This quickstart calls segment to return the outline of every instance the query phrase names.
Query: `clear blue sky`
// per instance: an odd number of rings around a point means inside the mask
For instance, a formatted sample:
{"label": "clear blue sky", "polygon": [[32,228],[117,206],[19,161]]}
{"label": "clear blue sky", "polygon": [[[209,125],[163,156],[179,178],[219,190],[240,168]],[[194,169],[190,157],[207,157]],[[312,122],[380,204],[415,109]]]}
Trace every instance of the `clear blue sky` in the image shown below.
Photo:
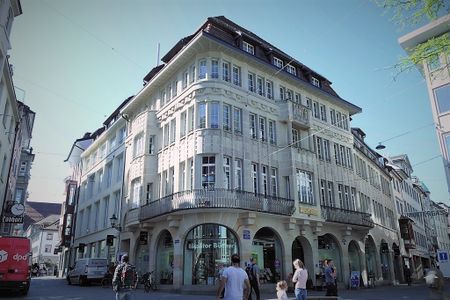
{"label": "clear blue sky", "polygon": [[[161,57],[181,38],[193,33],[210,16],[223,15],[265,39],[329,79],[340,96],[362,108],[363,112],[353,117],[352,126],[362,128],[367,134],[367,143],[374,148],[381,141],[433,122],[425,82],[417,70],[401,75],[394,82],[392,69],[385,68],[395,64],[400,56],[406,55],[396,39],[413,28],[400,31],[387,15],[371,1],[353,0],[268,1],[264,0],[240,1],[195,0],[191,1],[97,0],[21,0],[23,12],[13,23],[11,61],[14,66],[14,81],[16,86],[25,91],[25,102],[37,113],[33,136],[32,145],[36,153],[29,190],[31,201],[63,201],[63,179],[71,173],[64,161],[74,140],[98,128],[109,114],[126,98],[137,93],[142,87],[142,78],[156,63],[156,44],[161,43]],[[434,201],[449,201],[442,161],[440,158],[421,163],[440,154],[433,125],[387,142],[383,155],[408,154],[416,175],[428,185]]]}

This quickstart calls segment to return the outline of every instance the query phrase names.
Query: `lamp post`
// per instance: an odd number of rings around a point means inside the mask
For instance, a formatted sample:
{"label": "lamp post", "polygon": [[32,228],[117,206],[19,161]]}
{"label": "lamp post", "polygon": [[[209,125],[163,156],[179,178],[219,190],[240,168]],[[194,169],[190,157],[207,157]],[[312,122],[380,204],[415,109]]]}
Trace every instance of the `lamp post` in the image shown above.
{"label": "lamp post", "polygon": [[120,235],[122,228],[120,225],[120,219],[119,221],[117,217],[114,212],[113,214],[110,218],[110,223],[112,228],[116,229],[118,231],[118,235],[117,239],[118,241],[116,255],[116,261],[117,259],[117,255],[119,254],[120,250]]}

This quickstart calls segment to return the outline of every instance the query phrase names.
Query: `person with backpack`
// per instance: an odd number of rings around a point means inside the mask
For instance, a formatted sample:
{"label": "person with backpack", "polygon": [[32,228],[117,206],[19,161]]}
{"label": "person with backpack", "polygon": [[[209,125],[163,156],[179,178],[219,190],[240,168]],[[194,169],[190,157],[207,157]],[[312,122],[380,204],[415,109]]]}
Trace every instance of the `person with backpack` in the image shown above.
{"label": "person with backpack", "polygon": [[253,257],[250,258],[250,263],[248,264],[246,268],[246,272],[249,278],[251,288],[250,289],[249,300],[252,300],[252,290],[254,290],[255,291],[256,299],[260,300],[260,284],[259,275],[260,271],[258,266],[256,263],[256,259]]}
{"label": "person with backpack", "polygon": [[124,254],[121,258],[121,263],[116,268],[114,272],[112,283],[113,290],[116,294],[116,300],[131,300],[131,293],[136,284],[137,278],[135,267],[129,263],[129,258],[127,254]]}

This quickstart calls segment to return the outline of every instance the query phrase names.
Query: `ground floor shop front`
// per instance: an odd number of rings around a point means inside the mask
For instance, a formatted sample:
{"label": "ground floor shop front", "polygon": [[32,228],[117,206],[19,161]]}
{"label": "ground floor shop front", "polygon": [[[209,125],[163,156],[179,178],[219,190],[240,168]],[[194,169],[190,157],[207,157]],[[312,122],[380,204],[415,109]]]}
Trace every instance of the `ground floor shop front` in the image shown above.
{"label": "ground floor shop front", "polygon": [[139,273],[154,271],[160,284],[169,284],[176,288],[191,286],[215,286],[224,268],[230,264],[230,258],[233,253],[240,253],[243,268],[251,257],[255,258],[261,271],[260,276],[263,283],[274,283],[281,279],[286,279],[293,271],[292,260],[299,258],[304,262],[309,274],[309,285],[319,286],[323,284],[324,267],[323,262],[327,259],[332,259],[337,270],[338,282],[345,285],[366,286],[372,282],[392,283],[396,280],[401,281],[401,266],[393,250],[398,241],[391,240],[389,235],[372,236],[370,228],[358,227],[333,223],[327,223],[320,219],[304,219],[249,212],[237,214],[232,212],[204,213],[173,215],[161,219],[130,226],[121,235],[120,252],[128,252]]}

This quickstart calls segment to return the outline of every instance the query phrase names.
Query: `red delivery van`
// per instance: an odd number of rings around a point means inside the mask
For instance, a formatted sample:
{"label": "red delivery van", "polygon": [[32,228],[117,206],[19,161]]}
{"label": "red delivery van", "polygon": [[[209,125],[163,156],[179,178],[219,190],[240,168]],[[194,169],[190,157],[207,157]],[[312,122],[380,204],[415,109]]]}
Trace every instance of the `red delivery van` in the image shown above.
{"label": "red delivery van", "polygon": [[6,290],[19,291],[23,296],[27,294],[30,286],[31,266],[31,244],[29,239],[22,237],[4,237],[0,236],[0,290]]}

